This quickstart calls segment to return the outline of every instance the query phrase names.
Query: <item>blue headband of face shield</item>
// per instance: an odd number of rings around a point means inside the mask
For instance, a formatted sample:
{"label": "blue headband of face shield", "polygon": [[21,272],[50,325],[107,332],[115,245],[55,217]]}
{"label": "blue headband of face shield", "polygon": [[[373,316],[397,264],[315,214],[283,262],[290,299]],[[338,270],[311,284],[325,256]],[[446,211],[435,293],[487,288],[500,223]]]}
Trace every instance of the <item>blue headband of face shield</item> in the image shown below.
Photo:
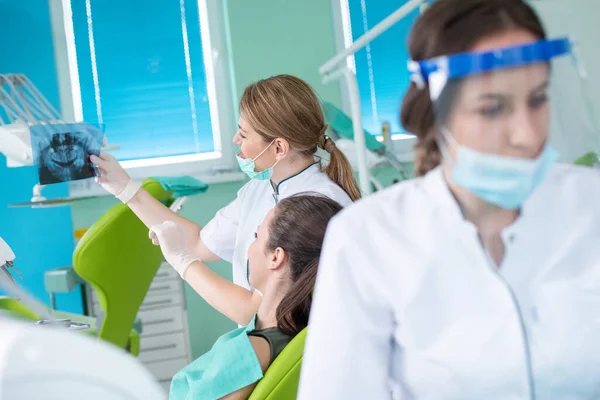
{"label": "blue headband of face shield", "polygon": [[474,52],[443,56],[421,61],[408,61],[408,69],[411,75],[411,79],[419,88],[423,88],[430,79],[431,75],[437,73],[443,73],[447,79],[459,78],[471,75],[475,75],[502,69],[520,67],[541,62],[547,62],[557,57],[572,53],[573,44],[569,38],[559,38],[550,40],[541,40],[525,44],[482,52]]}

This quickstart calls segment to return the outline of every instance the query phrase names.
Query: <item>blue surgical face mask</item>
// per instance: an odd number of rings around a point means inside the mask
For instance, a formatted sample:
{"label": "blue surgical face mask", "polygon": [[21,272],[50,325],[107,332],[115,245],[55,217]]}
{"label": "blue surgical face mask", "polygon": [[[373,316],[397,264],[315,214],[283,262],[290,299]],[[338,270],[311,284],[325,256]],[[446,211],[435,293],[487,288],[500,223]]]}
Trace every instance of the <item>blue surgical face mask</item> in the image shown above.
{"label": "blue surgical face mask", "polygon": [[241,149],[236,154],[236,158],[241,169],[245,173],[252,179],[263,180],[267,180],[271,178],[273,171],[273,169],[278,162],[277,161],[269,168],[259,172],[255,172],[255,160],[259,158],[275,141],[274,139],[260,154],[253,159],[249,158],[244,159],[240,157]]}
{"label": "blue surgical face mask", "polygon": [[547,143],[537,159],[526,159],[481,153],[458,144],[449,133],[445,133],[444,137],[455,144],[457,150],[455,161],[448,155],[445,146],[440,146],[444,155],[452,164],[452,179],[455,184],[459,185],[487,202],[505,209],[519,209],[525,201],[546,176],[558,159],[558,152]]}

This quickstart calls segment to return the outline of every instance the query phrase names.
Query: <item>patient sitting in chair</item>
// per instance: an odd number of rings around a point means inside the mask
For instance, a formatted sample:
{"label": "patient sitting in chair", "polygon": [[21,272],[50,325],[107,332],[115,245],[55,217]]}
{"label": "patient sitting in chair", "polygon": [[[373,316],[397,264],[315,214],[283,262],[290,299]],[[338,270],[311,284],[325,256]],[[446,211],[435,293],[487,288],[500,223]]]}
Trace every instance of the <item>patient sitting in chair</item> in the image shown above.
{"label": "patient sitting in chair", "polygon": [[[256,233],[256,239],[248,250],[248,272],[250,285],[263,295],[257,313],[247,327],[236,329],[220,337],[211,350],[200,357],[176,374],[171,383],[169,400],[188,399],[247,399],[269,366],[289,342],[307,326],[320,253],[327,225],[331,218],[343,208],[338,203],[318,194],[300,194],[281,200],[277,206],[268,213]],[[188,264],[180,272],[183,277],[189,264],[201,262],[192,259],[185,248],[182,230],[174,223],[169,221],[152,228],[151,235],[154,241],[159,243],[167,261],[177,269],[183,265]],[[242,288],[224,279],[219,290],[234,291]],[[219,304],[211,304],[220,310]]]}

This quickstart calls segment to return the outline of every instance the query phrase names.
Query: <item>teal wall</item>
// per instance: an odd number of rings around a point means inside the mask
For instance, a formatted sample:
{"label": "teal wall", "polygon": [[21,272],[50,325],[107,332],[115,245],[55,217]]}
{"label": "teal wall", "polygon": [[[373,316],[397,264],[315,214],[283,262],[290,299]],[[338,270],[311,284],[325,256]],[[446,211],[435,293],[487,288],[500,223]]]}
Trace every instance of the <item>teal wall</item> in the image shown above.
{"label": "teal wall", "polygon": [[225,13],[229,18],[231,48],[234,66],[234,81],[238,99],[247,85],[252,82],[273,75],[285,73],[297,76],[307,81],[322,98],[339,106],[341,102],[339,83],[335,82],[323,85],[318,71],[319,67],[336,53],[336,47],[331,0],[224,0]]}

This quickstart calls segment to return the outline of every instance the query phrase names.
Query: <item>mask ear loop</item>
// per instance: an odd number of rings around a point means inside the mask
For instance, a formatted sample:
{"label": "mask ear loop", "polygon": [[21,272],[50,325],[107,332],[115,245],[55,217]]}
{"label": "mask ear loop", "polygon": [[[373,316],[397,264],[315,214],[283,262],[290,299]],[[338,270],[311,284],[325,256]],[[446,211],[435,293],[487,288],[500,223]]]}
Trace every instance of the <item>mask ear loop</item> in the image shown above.
{"label": "mask ear loop", "polygon": [[280,159],[276,161],[270,168],[271,169],[272,169],[282,160]]}
{"label": "mask ear loop", "polygon": [[[253,162],[260,157],[263,153],[267,151],[270,146],[277,140],[275,139],[273,139],[271,143],[254,159],[253,158]],[[282,160],[280,159],[278,160],[276,160],[274,164],[270,167],[266,169],[268,170],[273,170],[277,164]],[[263,172],[265,171],[260,171]]]}
{"label": "mask ear loop", "polygon": [[[269,168],[272,169],[282,160],[280,159],[279,160],[275,160],[277,161]],[[275,141],[276,140],[275,138],[263,152],[267,150]]]}
{"label": "mask ear loop", "polygon": [[266,148],[253,159],[252,160],[252,161],[256,161],[259,157],[267,151],[275,141],[277,139],[273,139]]}

